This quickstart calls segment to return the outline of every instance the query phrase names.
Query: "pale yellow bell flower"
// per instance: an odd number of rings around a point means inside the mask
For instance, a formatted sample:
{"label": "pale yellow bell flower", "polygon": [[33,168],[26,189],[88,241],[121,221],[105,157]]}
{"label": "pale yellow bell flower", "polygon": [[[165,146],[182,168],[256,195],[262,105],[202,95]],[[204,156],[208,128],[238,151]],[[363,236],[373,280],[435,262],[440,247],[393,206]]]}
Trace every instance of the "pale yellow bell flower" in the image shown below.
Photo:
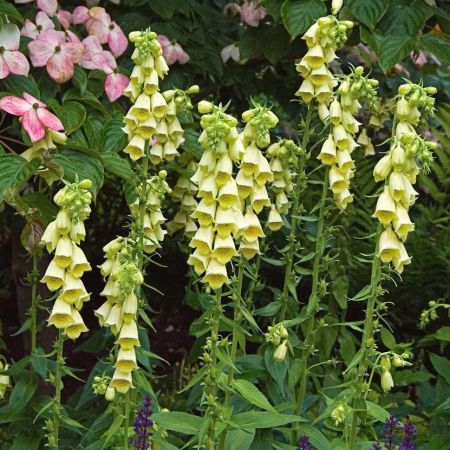
{"label": "pale yellow bell flower", "polygon": [[212,226],[206,227],[200,227],[192,239],[189,245],[190,247],[195,248],[199,251],[199,253],[205,256],[210,254],[212,251],[214,236],[214,232]]}
{"label": "pale yellow bell flower", "polygon": [[392,262],[396,271],[400,274],[403,272],[405,266],[411,264],[411,256],[410,258],[403,243],[399,243],[400,249],[400,255],[392,260]]}
{"label": "pale yellow bell flower", "polygon": [[117,303],[115,303],[112,307],[104,323],[104,325],[110,327],[112,332],[114,335],[118,334],[118,333],[122,327],[123,323],[122,311],[121,307],[122,306]]}
{"label": "pale yellow bell flower", "polygon": [[324,61],[324,56],[322,47],[319,45],[313,45],[315,46],[311,47],[303,58],[312,69],[317,69],[323,66],[325,59]]}
{"label": "pale yellow bell flower", "polygon": [[235,246],[234,241],[231,235],[226,236],[228,237],[223,238],[217,235],[214,241],[214,246],[212,254],[212,257],[216,259],[220,263],[225,265],[237,254]]}
{"label": "pale yellow bell flower", "polygon": [[276,362],[280,362],[284,361],[287,355],[288,346],[287,345],[287,340],[283,340],[276,348],[273,354],[273,357]]}
{"label": "pale yellow bell flower", "polygon": [[350,192],[348,188],[343,190],[337,194],[334,194],[335,201],[340,208],[345,209],[348,205],[349,203],[353,202],[353,196]]}
{"label": "pale yellow bell flower", "polygon": [[391,196],[388,189],[385,189],[379,197],[377,201],[375,212],[372,217],[378,218],[379,221],[384,225],[388,224],[397,218],[396,205],[394,200]]}
{"label": "pale yellow bell flower", "polygon": [[94,310],[94,315],[98,318],[100,326],[104,326],[105,323],[110,313],[113,306],[112,302],[108,301],[104,302],[98,309]]}
{"label": "pale yellow bell flower", "polygon": [[145,121],[150,115],[151,111],[151,97],[146,94],[140,94],[136,101],[130,110],[130,114],[136,117],[139,122]]}
{"label": "pale yellow bell flower", "polygon": [[225,265],[221,263],[215,258],[211,258],[202,281],[209,284],[211,288],[215,290],[220,289],[223,285],[229,283],[226,267]]}
{"label": "pale yellow bell flower", "polygon": [[265,206],[270,206],[271,203],[265,186],[261,184],[260,186],[256,186],[250,196],[251,205],[256,213],[259,214]]}
{"label": "pale yellow bell flower", "polygon": [[189,265],[193,266],[195,271],[197,275],[200,275],[205,272],[206,269],[209,263],[209,256],[202,255],[198,250],[199,249],[196,249],[193,254],[190,255],[187,261]]}
{"label": "pale yellow bell flower", "polygon": [[200,170],[201,169],[207,173],[213,172],[215,168],[216,164],[216,159],[217,159],[213,152],[210,150],[205,150],[202,155],[198,164]]}
{"label": "pale yellow bell flower", "polygon": [[333,89],[332,91],[332,86],[330,82],[328,82],[315,86],[315,96],[317,99],[319,103],[323,103],[328,102],[328,100],[332,97]]}
{"label": "pale yellow bell flower", "polygon": [[152,138],[155,133],[157,127],[157,123],[154,117],[155,116],[149,116],[146,120],[139,122],[136,128],[135,133],[142,137],[143,139],[148,140]]}
{"label": "pale yellow bell flower", "polygon": [[86,232],[84,222],[80,220],[79,219],[76,223],[72,222],[72,225],[69,234],[70,239],[75,242],[79,243],[84,240],[86,236]]}
{"label": "pale yellow bell flower", "polygon": [[335,142],[331,133],[323,144],[320,152],[317,159],[321,160],[323,164],[327,165],[331,165],[336,163],[336,151],[337,151]]}
{"label": "pale yellow bell flower", "polygon": [[384,392],[389,392],[394,386],[394,382],[391,374],[389,370],[384,369],[382,372],[381,379],[381,386]]}
{"label": "pale yellow bell flower", "polygon": [[350,139],[348,134],[344,127],[342,125],[338,125],[338,126],[333,127],[333,138],[334,142],[339,149],[349,149],[350,145]]}
{"label": "pale yellow bell flower", "polygon": [[391,197],[397,202],[407,198],[406,195],[405,178],[402,173],[397,171],[393,171],[390,175],[388,181],[388,187]]}
{"label": "pale yellow bell flower", "polygon": [[396,214],[397,212],[397,217],[393,222],[394,229],[399,238],[403,241],[407,240],[408,233],[414,230],[414,225],[411,221],[407,211],[404,207],[397,203],[397,207]]}
{"label": "pale yellow bell flower", "polygon": [[161,55],[155,59],[155,68],[160,78],[165,78],[163,77],[168,74],[169,68],[163,56]]}
{"label": "pale yellow bell flower", "polygon": [[276,231],[280,230],[283,226],[283,221],[281,216],[275,206],[272,206],[270,210],[268,218],[267,223],[268,228],[272,231]]}
{"label": "pale yellow bell flower", "polygon": [[236,182],[238,189],[239,196],[242,200],[243,199],[247,198],[253,190],[254,186],[254,180],[253,175],[246,175],[242,169],[240,169],[237,174],[236,178]]}
{"label": "pale yellow bell flower", "polygon": [[90,264],[81,248],[74,244],[73,247],[72,262],[69,270],[72,275],[76,278],[81,278],[85,271],[91,271],[92,269]]}
{"label": "pale yellow bell flower", "polygon": [[175,144],[170,140],[168,140],[168,141],[164,143],[163,150],[164,159],[167,161],[173,161],[179,154],[179,153]]}
{"label": "pale yellow bell flower", "polygon": [[329,174],[329,179],[330,187],[332,191],[334,194],[338,194],[344,190],[348,188],[348,183],[342,173],[337,167],[333,165],[330,169]]}
{"label": "pale yellow bell flower", "polygon": [[391,153],[391,163],[394,169],[396,169],[401,171],[404,167],[406,162],[406,155],[405,151],[400,144],[396,144],[398,145],[395,145]]}
{"label": "pale yellow bell flower", "polygon": [[303,57],[300,62],[296,64],[296,69],[301,75],[304,79],[308,78],[312,70],[311,66],[308,63]]}
{"label": "pale yellow bell flower", "polygon": [[164,118],[158,121],[154,136],[158,143],[163,144],[168,141],[169,137],[169,133],[167,123],[165,119]]}
{"label": "pale yellow bell flower", "polygon": [[57,297],[54,304],[49,318],[48,323],[53,325],[59,329],[63,329],[70,325],[73,321],[72,310],[72,306],[61,298],[61,297]]}
{"label": "pale yellow bell flower", "polygon": [[159,91],[155,92],[151,95],[151,110],[155,117],[159,119],[163,118],[168,109],[167,104],[163,96]]}
{"label": "pale yellow bell flower", "polygon": [[62,289],[61,298],[65,301],[72,304],[76,302],[85,292],[84,286],[82,282],[79,278],[75,278],[70,272],[66,272],[64,281]]}
{"label": "pale yellow bell flower", "polygon": [[330,121],[334,126],[336,126],[340,124],[342,119],[342,109],[340,104],[338,100],[336,98],[330,105],[329,109],[329,113]]}
{"label": "pale yellow bell flower", "polygon": [[139,159],[143,156],[144,156],[145,148],[145,140],[142,136],[138,135],[135,135],[130,141],[127,145],[123,151],[124,151],[124,153],[128,154],[133,161],[135,161]]}
{"label": "pale yellow bell flower", "polygon": [[133,292],[126,296],[123,302],[122,307],[122,317],[124,323],[130,323],[131,321],[136,319],[137,312],[138,308],[138,302],[136,294]]}
{"label": "pale yellow bell flower", "polygon": [[215,181],[219,187],[224,185],[231,180],[232,176],[233,168],[233,164],[230,156],[226,153],[218,159],[215,170]]}
{"label": "pale yellow bell flower", "polygon": [[61,236],[58,241],[55,251],[55,255],[54,260],[57,265],[62,268],[67,268],[72,263],[73,247],[74,245],[68,236]]}
{"label": "pale yellow bell flower", "polygon": [[131,388],[134,388],[132,381],[132,372],[127,373],[123,372],[118,369],[116,369],[113,375],[110,385],[115,388],[117,392],[124,394]]}
{"label": "pale yellow bell flower", "polygon": [[374,178],[376,182],[379,182],[387,178],[390,173],[392,169],[391,159],[391,155],[392,154],[388,153],[379,160],[375,166],[373,173]]}
{"label": "pale yellow bell flower", "polygon": [[235,211],[231,208],[225,209],[220,206],[216,209],[215,225],[215,229],[219,235],[223,238],[235,232],[237,228],[236,221],[236,215]]}
{"label": "pale yellow bell flower", "polygon": [[394,259],[400,257],[400,245],[401,243],[398,239],[396,235],[390,226],[389,226],[381,233],[379,241],[379,257],[383,263],[389,263]]}
{"label": "pale yellow bell flower", "polygon": [[219,189],[218,196],[218,201],[221,207],[225,209],[228,209],[235,205],[239,202],[239,197],[238,188],[235,179],[230,179]]}
{"label": "pale yellow bell flower", "polygon": [[238,253],[242,255],[246,260],[250,260],[258,254],[260,254],[259,243],[258,239],[257,239],[252,242],[250,242],[244,237],[241,242],[238,251]]}
{"label": "pale yellow bell flower", "polygon": [[289,201],[285,193],[283,192],[278,192],[276,196],[276,206],[280,214],[285,214],[288,212],[289,208]]}
{"label": "pale yellow bell flower", "polygon": [[48,289],[51,291],[55,291],[59,289],[63,285],[65,274],[65,270],[56,264],[56,263],[53,259],[47,268],[43,278],[42,277],[41,282],[46,284]]}
{"label": "pale yellow bell flower", "polygon": [[347,149],[342,149],[344,150],[339,149],[336,153],[336,157],[338,166],[340,170],[345,172],[354,168],[355,168],[355,163],[352,159],[350,153]]}
{"label": "pale yellow bell flower", "polygon": [[48,252],[50,253],[54,251],[58,243],[59,238],[60,236],[56,229],[56,223],[57,222],[53,221],[48,224],[41,238],[41,243],[45,244],[46,247]]}
{"label": "pale yellow bell flower", "polygon": [[314,97],[314,86],[311,80],[309,79],[305,79],[302,83],[300,87],[296,92],[295,95],[301,97],[304,102],[306,103],[310,103]]}
{"label": "pale yellow bell flower", "polygon": [[144,93],[148,95],[151,95],[156,92],[159,88],[159,84],[158,75],[156,71],[157,70],[152,70],[150,73],[145,76],[145,80],[143,82]]}
{"label": "pale yellow bell flower", "polygon": [[126,350],[133,348],[134,346],[138,346],[140,345],[139,341],[138,332],[136,321],[133,320],[129,323],[123,323],[120,332],[117,342],[120,346]]}
{"label": "pale yellow bell flower", "polygon": [[81,334],[81,333],[89,331],[84,322],[79,312],[74,308],[72,308],[72,314],[73,322],[64,329],[64,331],[69,338],[74,340],[78,338]]}
{"label": "pale yellow bell flower", "polygon": [[245,150],[243,158],[241,164],[241,168],[247,176],[257,173],[259,165],[259,161],[260,151],[256,145],[252,143]]}
{"label": "pale yellow bell flower", "polygon": [[136,353],[134,347],[129,349],[125,349],[121,347],[118,352],[117,359],[115,366],[117,369],[124,373],[129,373],[133,370],[138,368],[136,357]]}
{"label": "pale yellow bell flower", "polygon": [[216,212],[216,202],[209,203],[203,198],[197,206],[195,210],[191,215],[192,217],[197,219],[201,227],[208,227],[213,223]]}
{"label": "pale yellow bell flower", "polygon": [[58,213],[55,220],[56,231],[60,234],[68,234],[71,228],[72,224],[72,223],[69,212],[65,209],[61,209]]}
{"label": "pale yellow bell flower", "polygon": [[247,241],[252,242],[256,240],[260,237],[264,237],[265,235],[263,231],[259,220],[257,216],[250,207],[248,208],[246,213],[244,217],[245,222],[245,226],[238,233],[243,235]]}

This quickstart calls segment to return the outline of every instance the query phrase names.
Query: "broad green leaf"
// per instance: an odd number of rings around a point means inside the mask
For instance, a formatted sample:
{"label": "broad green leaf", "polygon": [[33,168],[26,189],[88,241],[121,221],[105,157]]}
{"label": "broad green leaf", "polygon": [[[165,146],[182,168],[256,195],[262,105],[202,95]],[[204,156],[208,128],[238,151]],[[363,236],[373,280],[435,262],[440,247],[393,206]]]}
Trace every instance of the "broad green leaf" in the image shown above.
{"label": "broad green leaf", "polygon": [[200,429],[202,422],[202,418],[183,412],[171,411],[173,412],[156,413],[151,416],[151,420],[153,420],[156,424],[164,429],[178,432],[184,434],[193,435],[198,433]]}
{"label": "broad green leaf", "polygon": [[366,406],[368,415],[378,420],[379,421],[384,423],[390,417],[390,413],[386,410],[380,406],[372,402],[366,400]]}
{"label": "broad green leaf", "polygon": [[43,380],[46,380],[47,376],[47,360],[46,355],[43,349],[42,348],[38,348],[30,355],[31,363],[35,371],[41,376]]}
{"label": "broad green leaf", "polygon": [[317,450],[330,450],[330,443],[326,438],[317,428],[307,424],[299,424],[297,427],[299,434],[308,436],[311,443]]}
{"label": "broad green leaf", "polygon": [[28,77],[13,75],[9,75],[6,79],[2,80],[6,90],[17,96],[22,96],[24,92],[28,93],[39,99],[40,97],[40,91],[38,86],[33,77],[30,74]]}
{"label": "broad green leaf", "polygon": [[443,35],[439,35],[431,32],[424,35],[420,38],[419,43],[419,47],[426,51],[434,54],[438,58],[442,61],[450,64],[450,39]]}
{"label": "broad green leaf", "polygon": [[261,27],[253,28],[255,27],[248,27],[242,34],[240,37],[239,44],[240,55],[241,59],[254,58],[263,55],[263,43],[262,45],[263,32]]}
{"label": "broad green leaf", "polygon": [[239,379],[234,381],[233,386],[239,393],[245,399],[251,404],[267,411],[277,412],[270,403],[266,397],[255,385],[248,381],[243,379]]}
{"label": "broad green leaf", "polygon": [[33,192],[22,196],[22,198],[26,204],[32,208],[38,208],[40,216],[42,218],[46,225],[53,220],[58,212],[58,207],[46,196],[41,192]]}
{"label": "broad green leaf", "polygon": [[353,15],[357,20],[365,25],[369,28],[373,30],[375,26],[385,13],[387,9],[389,4],[389,0],[350,0],[346,5],[350,10]]}
{"label": "broad green leaf", "polygon": [[76,176],[80,180],[88,178],[93,181],[93,189],[95,195],[103,184],[103,167],[98,160],[87,155],[71,150],[66,150],[60,154],[56,154],[51,157],[52,161],[62,166],[64,173],[64,178],[71,182],[75,182]]}
{"label": "broad green leaf", "polygon": [[340,276],[333,280],[332,285],[332,292],[334,297],[338,303],[341,309],[345,310],[347,307],[347,298],[349,286],[349,281],[348,277],[344,276]]}
{"label": "broad green leaf", "polygon": [[284,57],[289,50],[289,35],[281,24],[276,26],[270,27],[264,35],[263,40],[264,38],[263,52],[264,56],[268,59],[270,63],[275,64],[282,58]]}
{"label": "broad green leaf", "polygon": [[419,3],[415,1],[415,4],[406,4],[398,2],[390,2],[389,6],[381,21],[379,23],[377,29],[379,29],[384,36],[391,36],[391,35],[415,37],[417,33],[423,26],[425,22],[425,14]]}
{"label": "broad green leaf", "polygon": [[112,119],[105,122],[103,126],[101,139],[100,144],[101,152],[118,152],[124,149],[126,145],[127,140],[126,135],[122,130],[123,124],[120,120]]}
{"label": "broad green leaf", "polygon": [[86,118],[86,111],[83,105],[77,102],[71,101],[66,101],[61,108],[61,113],[60,117],[65,127],[65,131],[69,134],[76,130],[82,126]]}
{"label": "broad green leaf", "polygon": [[295,415],[280,414],[267,411],[250,411],[241,413],[231,416],[231,422],[238,427],[246,430],[250,430],[262,428],[272,428],[285,425],[291,423],[305,421],[302,417]]}
{"label": "broad green leaf", "polygon": [[40,445],[42,437],[37,433],[34,432],[30,435],[26,435],[22,434],[14,439],[12,445],[8,450],[37,450],[42,447]]}
{"label": "broad green leaf", "polygon": [[283,4],[281,10],[282,19],[285,26],[292,38],[294,38],[301,34],[305,33],[315,20],[322,16],[326,15],[327,10],[325,4],[320,0],[286,0]]}
{"label": "broad green leaf", "polygon": [[442,327],[436,331],[435,336],[437,339],[445,341],[450,341],[450,327]]}
{"label": "broad green leaf", "polygon": [[244,450],[248,450],[252,443],[255,436],[255,430],[249,431],[238,429],[233,430],[228,430],[225,441],[225,450],[237,450],[235,449]]}
{"label": "broad green leaf", "polygon": [[124,416],[120,415],[119,415],[117,416],[116,416],[113,422],[104,435],[105,439],[102,448],[105,448],[106,446],[111,440],[119,431],[121,428],[122,424],[124,420]]}
{"label": "broad green leaf", "polygon": [[416,46],[417,40],[415,37],[411,37],[407,35],[386,35],[381,41],[379,45],[379,64],[383,71],[385,72],[391,67],[397,63],[401,62],[404,58],[408,56],[410,52],[414,50]]}
{"label": "broad green leaf", "polygon": [[86,73],[82,67],[81,69],[81,66],[77,64],[74,69],[74,74],[72,78],[72,82],[75,87],[79,90],[80,94],[83,94],[85,92],[87,85],[87,78]]}
{"label": "broad green leaf", "polygon": [[6,15],[10,18],[8,19],[13,19],[21,23],[23,23],[24,19],[23,17],[17,9],[11,3],[4,0],[0,0],[0,15]]}
{"label": "broad green leaf", "polygon": [[6,190],[13,188],[21,188],[26,182],[34,173],[40,165],[40,162],[37,158],[29,162],[20,156],[13,154],[8,154],[4,155],[0,155],[0,202],[2,201]]}
{"label": "broad green leaf", "polygon": [[132,169],[128,160],[120,156],[119,154],[111,152],[106,152],[101,155],[103,164],[106,170],[111,173],[123,179],[128,181],[132,179],[134,174]]}
{"label": "broad green leaf", "polygon": [[25,373],[24,376],[17,381],[12,390],[9,402],[9,410],[11,414],[15,414],[23,410],[27,405],[33,396],[37,387],[37,383],[36,379],[31,379]]}
{"label": "broad green leaf", "polygon": [[430,359],[433,366],[440,376],[441,375],[450,385],[450,360],[444,357],[438,355],[434,353],[430,353]]}
{"label": "broad green leaf", "polygon": [[403,369],[395,372],[394,377],[395,385],[402,386],[407,386],[414,383],[422,383],[428,381],[435,376],[429,372],[425,371],[414,371],[407,369]]}
{"label": "broad green leaf", "polygon": [[381,327],[381,337],[382,341],[386,348],[390,350],[394,349],[397,344],[396,343],[394,335],[385,327]]}

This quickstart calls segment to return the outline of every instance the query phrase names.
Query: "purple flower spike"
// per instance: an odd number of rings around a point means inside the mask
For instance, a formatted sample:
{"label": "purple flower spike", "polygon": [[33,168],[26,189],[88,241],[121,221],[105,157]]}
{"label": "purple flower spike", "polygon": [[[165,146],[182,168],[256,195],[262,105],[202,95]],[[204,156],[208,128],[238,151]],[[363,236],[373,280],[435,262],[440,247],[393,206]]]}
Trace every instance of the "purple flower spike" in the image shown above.
{"label": "purple flower spike", "polygon": [[404,439],[402,443],[399,448],[399,450],[416,450],[416,445],[414,442],[416,430],[416,428],[410,420],[407,420],[404,425],[403,430],[405,434]]}
{"label": "purple flower spike", "polygon": [[150,419],[152,412],[151,406],[152,406],[151,398],[149,396],[145,396],[142,408],[139,410],[134,423],[134,429],[136,437],[130,439],[130,444],[134,446],[135,449],[142,450],[150,450],[151,446],[150,441],[150,429],[154,423]]}
{"label": "purple flower spike", "polygon": [[301,436],[299,440],[299,445],[297,450],[314,450],[309,441],[309,438],[306,436]]}
{"label": "purple flower spike", "polygon": [[401,422],[396,418],[395,414],[391,414],[389,418],[386,422],[384,428],[384,432],[385,448],[389,450],[394,450],[396,446],[395,443],[396,435],[396,431]]}

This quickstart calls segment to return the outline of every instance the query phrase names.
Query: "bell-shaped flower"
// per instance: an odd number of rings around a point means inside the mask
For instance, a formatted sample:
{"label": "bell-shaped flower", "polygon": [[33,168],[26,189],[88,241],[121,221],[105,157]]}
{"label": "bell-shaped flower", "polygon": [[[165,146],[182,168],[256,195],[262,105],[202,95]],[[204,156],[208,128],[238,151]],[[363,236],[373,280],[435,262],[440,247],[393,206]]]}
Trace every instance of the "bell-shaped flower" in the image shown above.
{"label": "bell-shaped flower", "polygon": [[331,133],[328,137],[324,142],[322,146],[321,150],[317,158],[322,161],[323,164],[328,165],[333,165],[336,161],[336,151],[337,151],[335,142]]}
{"label": "bell-shaped flower", "polygon": [[34,40],[29,43],[28,47],[30,54],[30,58],[34,67],[46,67],[49,76],[57,82],[63,83],[72,78],[74,71],[74,64],[79,63],[82,57],[84,49],[82,44],[72,40],[67,40],[67,35],[63,32],[50,29],[42,33]]}
{"label": "bell-shaped flower", "polygon": [[212,289],[216,290],[221,288],[224,284],[229,283],[226,267],[225,265],[221,263],[215,258],[211,258],[207,267],[205,275],[202,280],[204,283],[208,283]]}
{"label": "bell-shaped flower", "polygon": [[9,23],[3,23],[0,28],[0,79],[4,79],[10,74],[28,76],[29,70],[30,69],[28,61],[24,55],[19,51],[20,39],[20,30],[16,25]]}
{"label": "bell-shaped flower", "polygon": [[333,165],[330,170],[329,173],[329,179],[330,187],[332,191],[334,194],[338,194],[347,188],[348,188],[348,183],[343,174],[342,171],[335,166]]}
{"label": "bell-shaped flower", "polygon": [[119,393],[125,394],[130,388],[134,388],[132,381],[132,373],[130,372],[126,373],[116,368],[111,381],[111,386],[115,388]]}
{"label": "bell-shaped flower", "polygon": [[238,253],[242,255],[246,260],[250,260],[251,259],[258,254],[260,254],[259,245],[259,243],[258,239],[255,240],[251,242],[249,241],[244,237],[241,242],[238,251]]}
{"label": "bell-shaped flower", "polygon": [[397,218],[396,205],[394,200],[391,196],[388,189],[385,189],[379,197],[377,201],[376,208],[375,212],[372,217],[376,217],[384,225],[386,225]]}
{"label": "bell-shaped flower", "polygon": [[105,301],[99,308],[94,311],[94,314],[99,320],[100,327],[104,325],[111,311],[113,304],[109,301]]}
{"label": "bell-shaped flower", "polygon": [[55,256],[54,260],[57,265],[62,268],[68,268],[72,262],[73,249],[73,245],[74,245],[68,236],[61,236],[58,241],[55,251]]}
{"label": "bell-shaped flower", "polygon": [[126,323],[132,323],[130,322],[136,319],[136,317],[138,306],[138,301],[135,293],[133,292],[126,296],[123,302],[122,308],[122,312],[123,320]]}
{"label": "bell-shaped flower", "polygon": [[49,224],[46,228],[41,238],[41,243],[45,245],[47,249],[47,250],[50,254],[56,247],[57,246],[60,235],[59,234],[56,230],[56,225],[55,221],[53,221],[49,223]]}
{"label": "bell-shaped flower", "polygon": [[391,158],[391,154],[388,153],[380,159],[377,163],[374,168],[373,175],[376,182],[379,182],[387,178],[392,169]]}
{"label": "bell-shaped flower", "polygon": [[404,266],[411,264],[411,256],[410,258],[403,243],[399,243],[400,251],[400,252],[399,256],[394,258],[392,262],[396,271],[400,274],[404,271]]}
{"label": "bell-shaped flower", "polygon": [[65,328],[70,325],[74,321],[73,316],[73,309],[70,304],[64,301],[61,297],[57,297],[52,309],[48,322],[56,327],[56,328],[61,329]]}
{"label": "bell-shaped flower", "polygon": [[210,226],[213,222],[215,216],[216,210],[216,202],[209,203],[203,199],[202,199],[191,216],[192,217],[197,219],[201,227],[206,227]]}
{"label": "bell-shaped flower", "polygon": [[106,326],[111,327],[111,330],[114,335],[117,335],[121,329],[123,324],[123,320],[121,306],[117,303],[112,306],[106,319],[104,322],[105,327]]}
{"label": "bell-shaped flower", "polygon": [[397,217],[393,221],[394,229],[398,236],[402,241],[405,241],[408,235],[408,233],[414,230],[414,223],[412,223],[407,211],[404,207],[398,204],[396,210]]}
{"label": "bell-shaped flower", "polygon": [[201,227],[199,228],[189,244],[191,248],[196,248],[201,255],[209,255],[212,251],[213,246],[214,234],[213,228],[211,226],[207,227]]}
{"label": "bell-shaped flower", "polygon": [[72,263],[70,267],[70,273],[76,278],[81,278],[85,271],[90,271],[92,269],[84,253],[81,248],[74,244],[73,249],[72,259]]}
{"label": "bell-shaped flower", "polygon": [[115,366],[117,369],[124,373],[130,373],[133,369],[137,369],[138,367],[136,359],[136,353],[134,347],[129,349],[125,349],[121,347],[118,352],[117,359]]}
{"label": "bell-shaped flower", "polygon": [[277,231],[281,229],[283,225],[283,221],[281,216],[275,206],[272,206],[268,217],[267,224],[268,228],[272,231]]}
{"label": "bell-shaped flower", "polygon": [[400,257],[400,245],[401,243],[398,239],[396,235],[389,225],[381,234],[379,240],[379,256],[383,263],[387,263],[392,261],[392,260]]}
{"label": "bell-shaped flower", "polygon": [[232,236],[230,235],[222,239],[218,234],[214,241],[214,248],[212,253],[212,257],[216,258],[221,264],[226,264],[237,254]]}
{"label": "bell-shaped flower", "polygon": [[79,278],[75,278],[70,272],[66,272],[61,297],[66,302],[73,304],[85,293],[85,288],[82,282]]}
{"label": "bell-shaped flower", "polygon": [[193,254],[190,255],[187,261],[189,265],[193,266],[195,271],[197,275],[200,275],[205,272],[209,262],[209,257],[201,254],[198,249],[196,249]]}
{"label": "bell-shaped flower", "polygon": [[264,237],[265,235],[263,231],[259,220],[257,216],[251,208],[247,208],[247,211],[244,217],[245,223],[244,227],[239,231],[249,242],[253,242],[260,237]]}
{"label": "bell-shaped flower", "polygon": [[28,19],[25,20],[24,25],[21,30],[21,35],[34,39],[40,34],[44,32],[49,29],[54,29],[55,27],[54,23],[48,16],[45,12],[39,11],[36,16],[35,23]]}
{"label": "bell-shaped flower", "polygon": [[139,342],[138,331],[136,321],[133,320],[129,323],[123,323],[122,328],[121,326],[119,337],[117,343],[126,350],[133,348],[135,346],[140,346]]}
{"label": "bell-shaped flower", "polygon": [[239,197],[237,185],[234,179],[230,179],[227,183],[220,188],[218,194],[218,201],[221,207],[225,209],[230,208],[238,203]]}
{"label": "bell-shaped flower", "polygon": [[87,326],[86,326],[80,313],[74,308],[72,308],[72,314],[73,322],[63,330],[69,338],[75,340],[80,336],[82,332],[87,332],[88,330]]}
{"label": "bell-shaped flower", "polygon": [[42,277],[41,282],[45,283],[50,291],[55,291],[59,289],[63,285],[64,281],[65,274],[65,270],[56,264],[56,263],[53,259],[47,268],[43,278]]}
{"label": "bell-shaped flower", "polygon": [[[122,30],[117,24],[118,23],[112,21],[110,16],[103,7],[93,7],[88,11],[89,17],[84,24],[89,34],[97,36],[102,44],[106,44],[107,43],[113,55],[117,57],[124,53],[128,45],[128,41]],[[77,21],[85,17],[83,14],[77,15]]]}
{"label": "bell-shaped flower", "polygon": [[353,202],[353,196],[350,192],[348,188],[347,188],[336,194],[334,194],[334,198],[338,206],[343,209],[346,209],[349,203]]}

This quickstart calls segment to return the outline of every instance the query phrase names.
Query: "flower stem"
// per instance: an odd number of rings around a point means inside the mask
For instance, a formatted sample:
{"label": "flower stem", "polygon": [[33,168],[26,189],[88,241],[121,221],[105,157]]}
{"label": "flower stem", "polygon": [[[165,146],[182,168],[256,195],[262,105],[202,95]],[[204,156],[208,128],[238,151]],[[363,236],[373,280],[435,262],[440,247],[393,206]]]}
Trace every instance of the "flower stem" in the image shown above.
{"label": "flower stem", "polygon": [[[358,367],[356,383],[358,387],[357,394],[354,400],[355,409],[357,409],[358,405],[364,397],[364,393],[365,389],[363,388],[364,378],[369,365],[370,352],[373,347],[373,340],[374,328],[373,324],[375,307],[378,297],[381,274],[381,261],[378,255],[378,243],[380,234],[383,226],[379,224],[375,237],[376,241],[375,251],[372,262],[370,287],[363,332],[361,348],[361,357]],[[350,433],[349,443],[347,449],[352,449],[356,439],[357,434],[358,418],[357,413],[353,412],[352,423]],[[371,388],[368,385],[367,389]]]}
{"label": "flower stem", "polygon": [[126,450],[128,449],[129,441],[129,434],[130,412],[130,393],[128,390],[124,396],[124,417],[125,415],[124,423],[123,444],[123,449]]}
{"label": "flower stem", "polygon": [[[239,327],[242,319],[242,314],[240,306],[242,299],[242,291],[244,272],[244,259],[241,255],[239,259],[239,265],[236,285],[233,291],[234,310],[233,325],[233,331],[231,349],[231,360],[235,363],[237,352],[239,331]],[[229,407],[231,402],[231,389],[234,379],[234,368],[229,367],[227,382],[227,386],[228,388],[225,393],[225,397],[223,407],[225,409]],[[227,429],[225,428],[221,436],[219,447],[219,450],[223,450],[225,443]]]}
{"label": "flower stem", "polygon": [[[319,300],[319,285],[320,263],[326,243],[324,237],[324,227],[326,203],[328,192],[328,175],[329,169],[326,167],[320,202],[318,222],[316,236],[315,254],[313,264],[312,283],[311,292],[306,309],[306,317],[304,345],[301,356],[300,363],[300,373],[299,388],[296,401],[295,414],[299,415],[302,409],[306,393],[306,389],[308,381],[308,372],[307,368],[308,358],[314,344],[314,332],[315,314],[318,308]],[[296,439],[296,432],[294,427],[291,437],[291,444],[295,445]]]}
{"label": "flower stem", "polygon": [[59,430],[61,407],[62,378],[62,373],[65,361],[64,362],[63,351],[64,339],[63,331],[59,329],[58,334],[58,338],[55,345],[56,355],[56,363],[55,386],[55,397],[53,407],[53,445],[55,450],[59,450]]}
{"label": "flower stem", "polygon": [[[301,192],[305,186],[305,166],[306,158],[302,155],[301,155],[297,171],[297,176],[295,186],[293,206],[291,212],[290,230],[288,238],[288,248],[286,256],[286,267],[282,293],[280,299],[282,303],[279,319],[279,323],[285,320],[288,305],[289,295],[289,289],[293,276],[295,279],[295,274],[293,270],[294,264],[294,257],[296,245],[296,239],[297,229],[299,225],[300,218],[299,217],[303,209],[303,206],[300,201]],[[305,127],[301,145],[302,150],[305,151],[310,139],[310,125],[312,117],[312,109],[309,105],[305,121]]]}
{"label": "flower stem", "polygon": [[36,348],[37,336],[37,311],[39,299],[37,292],[39,273],[38,268],[39,252],[34,251],[32,255],[32,268],[30,280],[31,282],[31,307],[30,311],[31,327],[31,354],[33,354]]}

